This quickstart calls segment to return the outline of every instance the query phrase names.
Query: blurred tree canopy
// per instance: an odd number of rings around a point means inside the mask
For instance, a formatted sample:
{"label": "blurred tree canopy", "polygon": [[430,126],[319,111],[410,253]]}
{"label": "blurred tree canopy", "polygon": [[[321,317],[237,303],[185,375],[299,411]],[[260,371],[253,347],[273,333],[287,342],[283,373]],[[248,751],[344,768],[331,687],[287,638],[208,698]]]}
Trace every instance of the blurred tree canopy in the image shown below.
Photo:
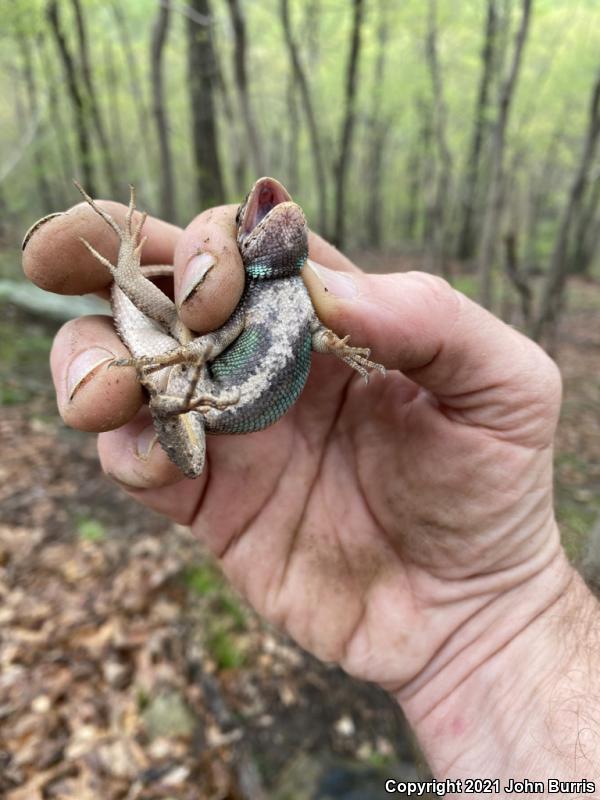
{"label": "blurred tree canopy", "polygon": [[451,260],[457,257],[478,266],[484,303],[493,302],[487,287],[494,270],[502,269],[524,301],[533,275],[548,275],[545,293],[560,293],[568,273],[590,274],[598,257],[600,233],[600,161],[594,117],[594,92],[600,78],[600,7],[597,0],[259,0],[4,0],[1,55],[0,202],[3,241],[10,243],[35,217],[78,201],[70,180],[78,176],[94,194],[125,199],[129,182],[138,186],[141,206],[183,224],[209,204],[239,200],[262,171],[280,178],[304,207],[312,227],[346,247],[401,249],[426,253],[425,267],[452,278]]}

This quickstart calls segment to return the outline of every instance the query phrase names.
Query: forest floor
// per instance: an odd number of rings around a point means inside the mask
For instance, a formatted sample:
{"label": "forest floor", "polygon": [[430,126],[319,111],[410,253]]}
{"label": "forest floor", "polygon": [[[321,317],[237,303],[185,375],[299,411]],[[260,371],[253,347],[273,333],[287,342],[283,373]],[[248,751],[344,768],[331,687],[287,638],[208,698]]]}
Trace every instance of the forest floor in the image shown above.
{"label": "forest floor", "polygon": [[[212,558],[185,530],[134,504],[100,474],[93,437],[64,428],[56,414],[47,365],[50,329],[6,305],[0,318],[0,509],[0,795],[8,800],[177,798],[181,800],[268,798],[275,800],[367,800],[384,797],[384,778],[427,776],[399,710],[383,692],[316,661],[262,621],[224,583]],[[556,449],[556,497],[562,533],[570,556],[577,560],[600,510],[600,284],[575,283],[562,331],[559,358],[566,390]]]}

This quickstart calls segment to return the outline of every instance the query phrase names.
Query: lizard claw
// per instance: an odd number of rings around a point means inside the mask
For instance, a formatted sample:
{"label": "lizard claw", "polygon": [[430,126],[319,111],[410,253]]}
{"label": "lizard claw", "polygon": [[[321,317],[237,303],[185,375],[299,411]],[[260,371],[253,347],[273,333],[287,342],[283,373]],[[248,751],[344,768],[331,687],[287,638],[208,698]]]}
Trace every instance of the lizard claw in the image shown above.
{"label": "lizard claw", "polygon": [[315,348],[318,352],[331,353],[339,358],[359,373],[364,379],[367,384],[369,380],[369,371],[375,369],[385,376],[386,372],[384,366],[370,360],[370,348],[354,347],[349,344],[350,336],[347,335],[342,338],[338,337],[333,331],[321,329],[315,336],[314,343]]}

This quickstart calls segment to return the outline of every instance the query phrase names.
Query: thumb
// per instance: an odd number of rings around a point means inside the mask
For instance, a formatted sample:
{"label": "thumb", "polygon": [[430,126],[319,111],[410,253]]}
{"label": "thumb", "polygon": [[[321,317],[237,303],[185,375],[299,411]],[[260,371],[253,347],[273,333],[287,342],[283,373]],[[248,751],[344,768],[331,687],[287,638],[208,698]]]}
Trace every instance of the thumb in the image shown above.
{"label": "thumb", "polygon": [[465,421],[490,424],[490,418],[512,428],[525,414],[528,419],[543,411],[546,425],[556,421],[560,398],[560,377],[557,367],[539,346],[452,287],[443,279],[426,273],[414,272],[372,275],[357,271],[334,271],[310,260],[304,276],[318,315],[322,321],[340,335],[350,334],[353,344],[372,347],[372,357],[390,369],[399,370],[435,395],[446,408],[469,415]]}

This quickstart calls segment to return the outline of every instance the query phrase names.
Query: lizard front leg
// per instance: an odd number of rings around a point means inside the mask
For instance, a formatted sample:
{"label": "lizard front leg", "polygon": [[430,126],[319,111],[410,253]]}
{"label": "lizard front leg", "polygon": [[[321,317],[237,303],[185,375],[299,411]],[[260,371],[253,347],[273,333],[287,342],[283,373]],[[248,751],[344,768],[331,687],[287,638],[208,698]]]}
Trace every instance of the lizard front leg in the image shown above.
{"label": "lizard front leg", "polygon": [[200,336],[187,343],[161,354],[151,355],[134,358],[114,360],[111,364],[115,366],[134,366],[143,376],[151,374],[168,366],[183,365],[202,365],[214,359],[224,351],[241,333],[244,329],[245,323],[245,317],[243,313],[235,312],[222,327],[208,334]]}
{"label": "lizard front leg", "polygon": [[[238,311],[217,331],[199,337],[188,344],[161,356],[130,360],[146,375],[167,365],[174,366],[176,372],[171,374],[166,392],[157,394],[152,398],[151,407],[159,414],[168,416],[185,413],[194,410],[202,411],[211,408],[223,409],[239,402],[239,392],[235,391],[218,395],[204,388],[197,393],[197,386],[206,373],[206,364],[216,358],[235,341],[245,328],[245,313]],[[184,371],[186,365],[192,365],[192,370],[190,374]]]}
{"label": "lizard front leg", "polygon": [[370,348],[355,347],[348,344],[350,337],[346,336],[342,338],[338,337],[334,332],[326,328],[315,314],[311,323],[312,347],[316,352],[335,355],[359,373],[367,384],[369,379],[369,370],[376,369],[385,376],[386,370],[382,365],[370,360]]}

